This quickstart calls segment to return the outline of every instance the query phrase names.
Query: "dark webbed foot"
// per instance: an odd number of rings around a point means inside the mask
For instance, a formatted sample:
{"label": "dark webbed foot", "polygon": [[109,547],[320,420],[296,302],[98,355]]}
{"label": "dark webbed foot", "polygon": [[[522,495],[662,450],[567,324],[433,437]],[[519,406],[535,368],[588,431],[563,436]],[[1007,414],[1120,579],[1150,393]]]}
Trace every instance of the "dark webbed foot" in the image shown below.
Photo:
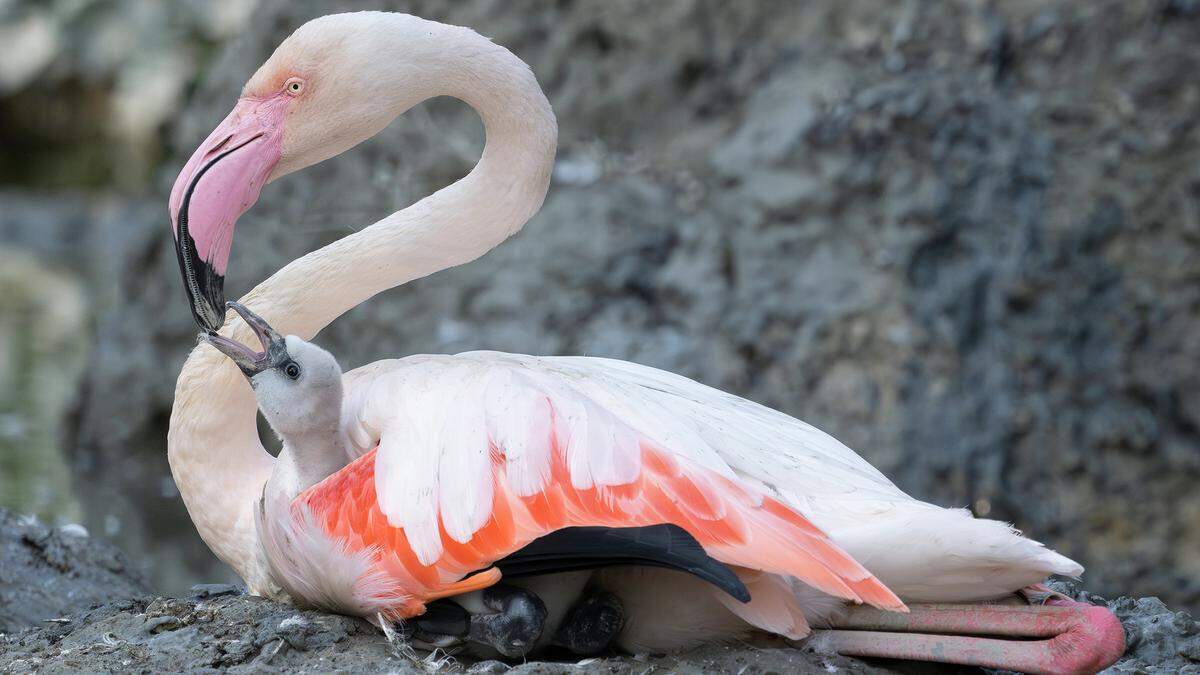
{"label": "dark webbed foot", "polygon": [[623,626],[624,613],[622,604],[616,596],[606,591],[592,591],[585,594],[576,605],[572,607],[554,635],[553,644],[564,647],[578,655],[585,656],[599,654],[608,648]]}
{"label": "dark webbed foot", "polygon": [[491,614],[475,614],[470,617],[469,640],[490,646],[507,658],[522,658],[536,646],[544,630],[547,613],[544,603],[538,596],[525,589],[503,584],[498,584],[482,591],[482,599],[486,607],[496,612]]}

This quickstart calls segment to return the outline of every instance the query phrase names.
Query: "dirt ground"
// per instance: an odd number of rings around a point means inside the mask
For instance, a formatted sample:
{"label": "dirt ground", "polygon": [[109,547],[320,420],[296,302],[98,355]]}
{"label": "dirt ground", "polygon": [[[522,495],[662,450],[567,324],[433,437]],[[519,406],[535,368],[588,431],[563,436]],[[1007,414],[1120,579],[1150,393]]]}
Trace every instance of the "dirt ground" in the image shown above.
{"label": "dirt ground", "polygon": [[[612,675],[660,673],[819,673],[876,674],[883,673],[934,674],[978,671],[925,664],[874,662],[820,654],[778,641],[709,646],[693,652],[669,656],[613,656],[583,660],[538,660],[516,665],[430,657],[388,642],[378,629],[361,620],[297,609],[261,598],[243,595],[237,587],[225,584],[198,585],[185,597],[153,597],[124,554],[74,527],[52,528],[0,511],[0,673],[144,672],[148,673],[279,672],[415,673],[419,672]],[[1121,598],[1107,603],[1124,623],[1130,650],[1113,672],[1146,673],[1200,673],[1200,625],[1185,613],[1169,611],[1157,598]],[[1060,585],[1059,589],[1087,602],[1105,603],[1104,599]]]}

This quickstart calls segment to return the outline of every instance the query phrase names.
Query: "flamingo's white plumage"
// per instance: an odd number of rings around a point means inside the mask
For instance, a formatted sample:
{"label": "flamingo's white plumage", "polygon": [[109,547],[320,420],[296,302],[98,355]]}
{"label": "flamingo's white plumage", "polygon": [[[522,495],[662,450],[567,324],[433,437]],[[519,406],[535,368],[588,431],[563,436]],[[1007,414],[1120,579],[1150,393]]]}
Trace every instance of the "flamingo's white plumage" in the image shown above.
{"label": "flamingo's white plumage", "polygon": [[[258,387],[260,405],[286,442],[278,461],[264,452],[255,432],[255,400],[235,366],[206,345],[191,354],[179,379],[168,444],[172,471],[198,530],[209,546],[257,591],[361,615],[416,616],[434,599],[486,588],[500,576],[488,565],[548,533],[572,526],[628,527],[673,522],[694,536],[712,557],[735,567],[753,596],[745,604],[713,588],[694,600],[726,606],[729,619],[683,622],[688,640],[721,638],[740,624],[801,638],[815,622],[838,621],[841,599],[902,611],[904,602],[971,602],[1000,598],[1055,574],[1079,576],[1082,567],[999,523],[914,500],[839,441],[794,418],[670,373],[626,362],[584,357],[535,357],[487,352],[381,361],[345,374],[344,382],[297,400],[286,396],[287,376]],[[279,353],[317,349],[305,341],[338,315],[384,289],[477,257],[513,234],[540,206],[549,182],[557,129],[549,106],[528,68],[515,55],[470,31],[398,14],[360,13],[322,17],[298,29],[252,77],[233,113],[202,144],[178,178],[170,201],[181,267],[195,317],[210,330],[224,323],[221,289],[235,219],[254,202],[263,183],[341,152],[374,134],[404,110],[433,95],[453,95],[476,107],[484,121],[488,142],[480,162],[468,176],[401,212],[291,263],[242,300],[290,337]],[[679,630],[655,632],[645,615],[628,622],[625,645],[665,649],[684,641]],[[599,577],[610,588],[634,588],[652,572],[614,569]],[[233,316],[217,346],[255,341],[247,323]],[[853,653],[931,654],[851,646]],[[1107,623],[1099,635],[1112,652],[1112,625]]]}

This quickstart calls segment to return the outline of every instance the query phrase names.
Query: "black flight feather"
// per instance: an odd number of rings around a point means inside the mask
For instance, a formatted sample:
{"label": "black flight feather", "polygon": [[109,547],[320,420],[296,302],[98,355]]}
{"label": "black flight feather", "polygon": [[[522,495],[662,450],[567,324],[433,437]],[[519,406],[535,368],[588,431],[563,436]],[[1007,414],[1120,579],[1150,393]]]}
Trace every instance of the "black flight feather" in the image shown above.
{"label": "black flight feather", "polygon": [[569,527],[547,534],[495,563],[503,575],[511,578],[622,565],[635,565],[661,567],[686,572],[712,584],[742,602],[750,602],[749,590],[730,568],[708,555],[698,541],[682,528],[671,523],[651,526],[624,528],[590,527]]}

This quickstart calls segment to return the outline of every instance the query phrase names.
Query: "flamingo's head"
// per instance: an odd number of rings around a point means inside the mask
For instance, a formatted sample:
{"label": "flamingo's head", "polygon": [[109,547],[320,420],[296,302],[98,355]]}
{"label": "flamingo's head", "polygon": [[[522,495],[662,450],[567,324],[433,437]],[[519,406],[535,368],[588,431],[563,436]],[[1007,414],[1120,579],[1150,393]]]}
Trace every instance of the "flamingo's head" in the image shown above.
{"label": "flamingo's head", "polygon": [[193,154],[176,179],[169,200],[178,258],[193,315],[201,327],[210,332],[220,328],[225,317],[223,286],[236,220],[255,203],[263,185],[279,177],[334,156],[379,132],[404,110],[437,93],[436,87],[445,70],[445,41],[454,37],[454,28],[399,13],[361,12],[326,16],[307,22],[286,39],[248,81],[235,107]]}
{"label": "flamingo's head", "polygon": [[257,350],[215,333],[204,332],[199,334],[199,340],[208,343],[230,358],[250,381],[260,409],[274,430],[282,436],[338,426],[342,402],[342,372],[335,358],[327,351],[294,335],[282,336],[260,317],[239,303],[229,302],[229,306],[243,318],[259,340],[262,350]]}

